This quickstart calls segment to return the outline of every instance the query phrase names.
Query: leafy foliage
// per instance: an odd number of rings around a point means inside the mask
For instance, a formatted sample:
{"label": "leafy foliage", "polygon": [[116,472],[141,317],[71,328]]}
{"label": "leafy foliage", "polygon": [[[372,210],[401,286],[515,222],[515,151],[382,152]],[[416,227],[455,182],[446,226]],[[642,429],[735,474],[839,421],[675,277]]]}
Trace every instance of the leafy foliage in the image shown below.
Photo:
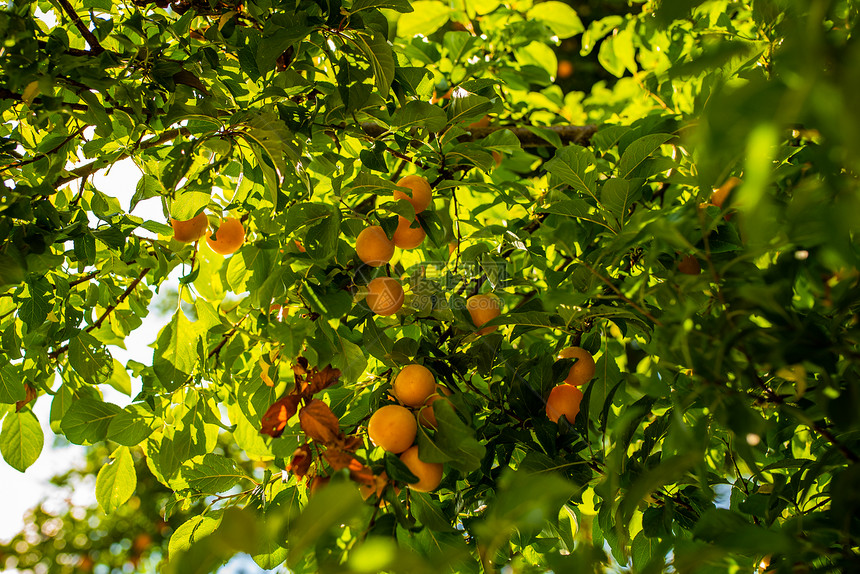
{"label": "leafy foliage", "polygon": [[[107,535],[61,549],[46,538],[85,531],[89,521],[34,511],[29,526],[45,536],[22,536],[0,550],[22,567],[54,563],[86,571],[96,562],[119,569],[144,557],[172,572],[210,572],[241,551],[266,569],[285,564],[292,572],[597,571],[612,568],[646,572],[752,570],[765,558],[780,572],[802,563],[817,571],[855,571],[860,563],[857,483],[860,397],[857,238],[859,139],[860,48],[853,33],[860,8],[855,0],[645,2],[595,20],[588,3],[405,0],[108,2],[15,2],[0,14],[0,172],[0,417],[0,454],[22,472],[38,458],[44,439],[32,405],[50,401],[50,428],[72,443],[90,445],[98,519]],[[430,494],[411,490],[416,471],[368,441],[367,419],[391,398],[393,376],[410,361],[426,365],[450,395],[431,404],[437,425],[418,429],[420,459],[445,465],[441,486]],[[596,356],[596,371],[573,422],[548,420],[544,402],[573,364],[554,357],[573,344]],[[418,250],[398,250],[390,264],[369,269],[355,253],[355,237],[370,224],[393,234],[400,217],[416,218],[428,237]],[[150,315],[154,294],[175,286],[180,293],[147,361],[122,363],[111,355]],[[241,249],[225,258],[203,241],[185,244],[173,239],[171,220],[187,221],[202,211],[215,232],[227,216],[241,220],[246,235]],[[561,91],[555,44],[572,38],[615,79],[595,81],[588,92]],[[361,289],[375,276],[393,276],[407,287],[404,308],[385,318],[369,311]],[[133,192],[115,197],[94,184],[93,175],[129,160],[143,174]],[[424,213],[394,196],[400,176],[414,173],[431,181],[435,201]],[[503,312],[477,333],[464,300],[487,291],[503,301]],[[109,541],[137,549],[125,519],[147,536],[144,547],[119,557]],[[134,215],[142,204],[162,206],[158,221]],[[105,399],[107,386],[130,396],[123,406]]]}

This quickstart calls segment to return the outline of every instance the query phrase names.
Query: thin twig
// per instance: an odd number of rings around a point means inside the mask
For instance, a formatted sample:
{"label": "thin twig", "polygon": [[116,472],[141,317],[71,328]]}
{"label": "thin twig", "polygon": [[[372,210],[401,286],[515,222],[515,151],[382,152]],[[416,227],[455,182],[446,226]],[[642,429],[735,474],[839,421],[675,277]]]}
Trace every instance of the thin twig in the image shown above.
{"label": "thin twig", "polygon": [[211,358],[218,355],[223,348],[230,339],[237,331],[240,326],[249,315],[245,315],[235,324],[233,328],[222,336],[222,340],[218,344],[218,345],[211,350],[207,356],[207,358]]}
{"label": "thin twig", "polygon": [[78,278],[69,282],[69,286],[72,287],[77,285],[88,281],[92,279],[98,275],[99,271],[93,271]]}
{"label": "thin twig", "polygon": [[[150,270],[150,268],[144,268],[136,279],[135,278],[113,304],[108,306],[102,314],[94,323],[87,327],[84,331],[88,333],[100,327],[109,316],[132,292]],[[69,349],[69,343],[66,343],[48,355],[52,360],[57,358]]]}

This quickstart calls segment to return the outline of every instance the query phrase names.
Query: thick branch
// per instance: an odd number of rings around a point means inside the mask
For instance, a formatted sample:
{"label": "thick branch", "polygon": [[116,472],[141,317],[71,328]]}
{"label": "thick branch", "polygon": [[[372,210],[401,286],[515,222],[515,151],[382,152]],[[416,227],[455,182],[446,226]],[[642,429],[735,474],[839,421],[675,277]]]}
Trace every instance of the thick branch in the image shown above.
{"label": "thick branch", "polygon": [[104,51],[98,40],[81,19],[78,15],[73,7],[68,0],[57,0],[67,14],[71,19],[89,45],[91,54],[97,55]]}
{"label": "thick branch", "polygon": [[189,136],[190,132],[187,128],[182,127],[166,131],[158,136],[142,142],[131,151],[123,153],[115,159],[109,164],[99,165],[102,160],[95,160],[89,163],[83,165],[71,171],[69,175],[58,179],[53,186],[58,187],[75,180],[92,175],[94,173],[128,157],[135,151],[150,148],[172,140],[181,135]]}
{"label": "thick branch", "polygon": [[[94,323],[87,327],[84,331],[88,333],[100,327],[109,316],[134,290],[150,270],[150,268],[143,268],[138,277],[133,280],[125,290],[112,305],[108,306],[99,318]],[[69,342],[49,353],[49,359],[55,359],[64,353],[69,349]]]}
{"label": "thick branch", "polygon": [[[469,130],[469,134],[459,137],[460,141],[478,141],[496,131],[506,129],[512,132],[520,141],[522,146],[528,148],[550,146],[548,141],[535,134],[527,127],[501,126],[490,126],[492,127],[473,128]],[[558,135],[563,144],[589,145],[591,139],[597,131],[597,126],[593,125],[579,126],[566,126],[553,126],[540,128],[553,132]],[[361,128],[367,135],[378,138],[389,131],[376,123],[362,123]]]}

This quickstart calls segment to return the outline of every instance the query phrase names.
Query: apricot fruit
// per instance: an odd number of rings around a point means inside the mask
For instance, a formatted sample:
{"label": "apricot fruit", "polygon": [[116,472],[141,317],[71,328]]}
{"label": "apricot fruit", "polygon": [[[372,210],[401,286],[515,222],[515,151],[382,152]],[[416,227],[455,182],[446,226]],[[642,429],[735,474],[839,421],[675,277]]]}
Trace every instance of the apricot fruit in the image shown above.
{"label": "apricot fruit", "polygon": [[430,492],[436,489],[441,482],[443,473],[443,465],[440,463],[428,463],[421,460],[418,455],[418,445],[411,447],[401,454],[400,459],[415,476],[419,478],[418,482],[408,484],[409,488],[421,492]]}
{"label": "apricot fruit", "polygon": [[564,382],[569,385],[578,386],[585,384],[594,377],[596,369],[595,362],[591,354],[586,350],[580,347],[569,347],[562,350],[557,357],[560,359],[577,359],[571,368]]}
{"label": "apricot fruit", "polygon": [[436,401],[442,399],[451,404],[446,398],[438,394],[434,394],[426,398],[418,416],[419,421],[424,427],[436,429],[438,425],[437,419],[432,405]]}
{"label": "apricot fruit", "polygon": [[711,203],[721,209],[731,193],[736,187],[742,183],[742,179],[732,176],[711,194],[710,201]]}
{"label": "apricot fruit", "polygon": [[388,277],[378,277],[368,282],[366,301],[371,311],[378,315],[386,316],[394,314],[402,307],[405,297],[402,286],[396,279]]}
{"label": "apricot fruit", "polygon": [[561,60],[558,64],[557,73],[557,77],[561,79],[567,78],[573,75],[574,67],[572,63],[568,60]]}
{"label": "apricot fruit", "polygon": [[475,129],[488,127],[490,124],[490,118],[487,114],[479,120],[468,125],[468,129]]}
{"label": "apricot fruit", "polygon": [[183,243],[188,243],[196,241],[205,235],[209,225],[208,218],[204,212],[202,212],[189,220],[182,221],[171,218],[171,225],[173,229],[173,233],[174,239]]}
{"label": "apricot fruit", "polygon": [[580,404],[584,394],[577,387],[567,384],[561,384],[552,389],[546,401],[546,413],[549,419],[557,423],[563,415],[572,425],[580,409]]}
{"label": "apricot fruit", "polygon": [[244,244],[245,232],[243,225],[238,219],[230,218],[222,221],[215,234],[207,233],[207,242],[212,250],[221,255],[228,255],[234,253]]}
{"label": "apricot fruit", "polygon": [[373,413],[368,423],[368,434],[372,443],[386,451],[397,454],[405,451],[413,444],[417,433],[417,424],[415,416],[407,408],[397,405],[388,405],[382,407]]}
{"label": "apricot fruit", "polygon": [[393,391],[396,398],[404,405],[415,408],[420,407],[430,395],[434,394],[436,387],[435,378],[430,370],[419,364],[410,364],[403,368],[395,379],[393,386]]}
{"label": "apricot fruit", "polygon": [[466,307],[475,326],[480,328],[477,334],[482,335],[497,330],[497,326],[482,328],[482,325],[500,315],[500,304],[499,300],[492,296],[479,294],[471,297],[467,300]]}
{"label": "apricot fruit", "polygon": [[381,226],[370,226],[361,231],[356,240],[356,252],[359,258],[365,263],[373,267],[379,267],[389,262],[393,255],[395,246],[393,241],[389,239]]}
{"label": "apricot fruit", "polygon": [[404,249],[412,249],[418,246],[425,240],[426,234],[419,224],[417,227],[412,227],[412,222],[404,217],[400,216],[398,220],[398,225],[393,235],[393,241],[395,246]]}
{"label": "apricot fruit", "polygon": [[697,258],[692,255],[687,255],[679,262],[678,269],[681,273],[689,275],[699,275],[701,272],[701,266]]}
{"label": "apricot fruit", "polygon": [[407,175],[397,182],[397,187],[405,187],[411,190],[411,197],[399,190],[394,190],[394,199],[406,199],[413,206],[415,214],[423,212],[430,204],[432,199],[432,191],[428,180],[423,177],[415,175]]}

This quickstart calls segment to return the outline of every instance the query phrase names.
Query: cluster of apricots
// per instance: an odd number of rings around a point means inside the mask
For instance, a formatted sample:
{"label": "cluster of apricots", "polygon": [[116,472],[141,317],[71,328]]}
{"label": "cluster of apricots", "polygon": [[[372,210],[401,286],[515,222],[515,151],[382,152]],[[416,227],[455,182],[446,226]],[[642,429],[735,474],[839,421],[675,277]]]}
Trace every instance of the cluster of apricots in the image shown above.
{"label": "cluster of apricots", "polygon": [[596,368],[595,362],[591,354],[586,350],[580,347],[569,347],[562,350],[558,355],[558,359],[576,359],[563,383],[556,386],[551,390],[546,402],[546,414],[551,421],[558,422],[563,415],[571,425],[576,417],[579,412],[583,394],[579,387],[590,381],[594,377]]}
{"label": "cluster of apricots", "polygon": [[401,404],[390,404],[379,408],[370,417],[367,428],[371,442],[385,451],[400,455],[400,459],[404,464],[419,480],[408,485],[411,489],[422,492],[434,491],[442,481],[443,465],[439,463],[426,462],[420,459],[417,446],[415,442],[419,421],[424,427],[437,428],[437,422],[432,405],[437,400],[447,400],[441,393],[450,394],[444,387],[437,385],[433,373],[421,364],[413,363],[403,368],[394,380],[392,391],[395,399]]}
{"label": "cluster of apricots", "polygon": [[[369,226],[361,231],[356,240],[356,254],[366,264],[373,267],[379,267],[388,263],[394,254],[395,247],[408,250],[419,246],[427,236],[416,218],[409,220],[399,215],[398,226],[390,239],[381,226]],[[405,298],[402,286],[398,280],[390,277],[376,277],[368,283],[366,301],[371,310],[376,314],[386,316],[395,314],[402,306]],[[397,186],[411,189],[411,197],[401,190],[395,190],[394,198],[408,201],[413,207],[415,214],[423,212],[432,202],[432,191],[429,183],[425,178],[415,175],[407,175],[398,181]]]}
{"label": "cluster of apricots", "polygon": [[192,219],[183,221],[170,218],[175,240],[184,243],[196,242],[205,235],[208,244],[212,250],[221,255],[229,255],[235,252],[243,245],[245,238],[245,232],[244,227],[239,219],[231,218],[223,219],[214,234],[209,230],[209,221],[205,212],[201,212]]}

